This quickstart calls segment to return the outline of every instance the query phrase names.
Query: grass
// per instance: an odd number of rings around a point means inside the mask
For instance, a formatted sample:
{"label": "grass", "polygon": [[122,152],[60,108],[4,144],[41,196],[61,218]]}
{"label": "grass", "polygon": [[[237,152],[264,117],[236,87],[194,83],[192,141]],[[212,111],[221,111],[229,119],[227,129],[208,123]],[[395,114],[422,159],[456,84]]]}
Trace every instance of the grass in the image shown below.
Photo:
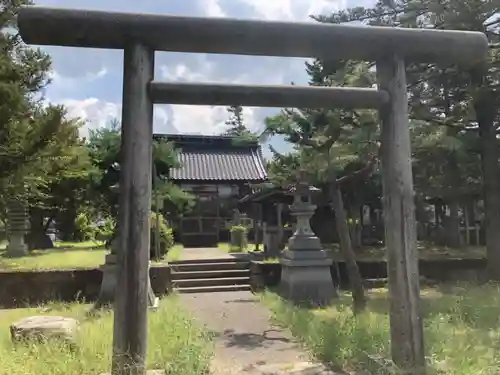
{"label": "grass", "polygon": [[[458,249],[453,249],[445,246],[441,246],[421,241],[418,244],[419,258],[425,260],[454,259],[481,259],[486,257],[486,251],[485,247],[479,246],[469,246]],[[356,259],[359,261],[379,261],[386,260],[386,246],[365,246],[360,250],[356,252]],[[324,248],[329,251],[333,259],[341,262],[344,258],[338,244],[324,244]],[[275,263],[280,262],[278,258],[264,260],[268,263]]]}
{"label": "grass", "polygon": [[[76,317],[80,322],[80,332],[77,339],[77,350],[71,351],[68,346],[57,342],[49,345],[31,344],[14,346],[10,341],[9,325],[13,322],[28,316],[45,314],[38,308],[7,310],[0,311],[0,356],[2,360],[0,366],[0,375],[23,375],[27,374],[46,375],[97,375],[110,371],[110,359],[112,351],[112,312],[104,312],[98,316],[90,318],[84,315],[89,306],[78,304],[59,305],[53,307],[47,314]],[[175,296],[171,296],[162,300],[158,311],[149,313],[149,336],[147,364],[149,369],[164,369],[168,375],[196,375],[205,373],[212,354],[212,347],[208,333],[193,323],[191,317],[180,308]]]}
{"label": "grass", "polygon": [[[486,258],[486,249],[482,246],[465,246],[460,249],[454,249],[444,246],[435,245],[431,243],[420,241],[418,244],[419,257],[426,260],[456,258],[477,259]],[[358,260],[373,261],[386,259],[386,246],[366,246],[356,253]],[[325,249],[330,250],[334,259],[344,259],[338,244],[325,244]]]}
{"label": "grass", "polygon": [[183,247],[181,244],[178,244],[171,248],[167,254],[166,260],[169,262],[173,261],[177,261],[181,259]]}
{"label": "grass", "polygon": [[[426,352],[431,374],[462,375],[500,375],[500,289],[499,285],[473,286],[464,286],[425,288],[422,292]],[[279,324],[289,327],[293,334],[321,360],[331,364],[335,368],[348,372],[367,371],[372,374],[393,374],[390,362],[388,305],[386,289],[370,290],[369,310],[365,313],[353,318],[350,306],[352,300],[348,294],[343,294],[333,307],[325,309],[309,310],[291,306],[269,291],[263,295],[263,300],[271,309],[275,318]]]}
{"label": "grass", "polygon": [[[90,242],[72,243],[71,242],[65,243],[59,242],[54,249],[42,250],[34,250],[28,256],[16,258],[10,258],[4,257],[0,252],[0,269],[5,270],[35,270],[68,269],[96,268],[103,264],[108,250],[104,248],[104,244],[99,242],[89,241]],[[182,250],[182,245],[175,245],[169,252],[166,258],[167,261],[179,260]]]}

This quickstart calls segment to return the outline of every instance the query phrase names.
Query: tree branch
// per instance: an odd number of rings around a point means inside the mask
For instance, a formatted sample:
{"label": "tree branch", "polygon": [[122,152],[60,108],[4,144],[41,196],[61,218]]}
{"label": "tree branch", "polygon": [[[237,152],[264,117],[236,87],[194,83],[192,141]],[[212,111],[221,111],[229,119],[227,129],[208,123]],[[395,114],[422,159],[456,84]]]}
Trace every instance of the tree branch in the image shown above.
{"label": "tree branch", "polygon": [[371,175],[374,171],[379,159],[380,143],[377,143],[377,150],[371,156],[369,161],[366,166],[358,170],[340,178],[336,179],[335,183],[340,184],[351,181],[355,179],[366,178]]}

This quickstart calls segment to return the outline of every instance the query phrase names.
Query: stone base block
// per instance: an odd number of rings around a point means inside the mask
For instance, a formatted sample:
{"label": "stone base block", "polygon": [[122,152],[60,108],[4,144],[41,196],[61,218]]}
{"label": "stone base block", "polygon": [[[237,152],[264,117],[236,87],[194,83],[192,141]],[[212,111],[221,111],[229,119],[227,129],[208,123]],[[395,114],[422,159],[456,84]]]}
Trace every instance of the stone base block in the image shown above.
{"label": "stone base block", "polygon": [[311,260],[299,260],[281,259],[282,268],[281,279],[279,287],[279,294],[285,299],[295,304],[303,306],[313,307],[328,306],[338,295],[337,290],[333,283],[330,270],[331,260],[321,260],[317,259]]}
{"label": "stone base block", "polygon": [[6,249],[6,255],[9,257],[22,257],[28,255],[28,247],[24,240],[24,234],[20,233],[14,233],[10,235],[9,242]]}
{"label": "stone base block", "polygon": [[292,250],[305,251],[314,251],[322,248],[320,240],[314,233],[305,233],[297,232],[289,238],[288,243],[288,249]]}
{"label": "stone base block", "polygon": [[[111,254],[106,256],[106,264],[102,265],[100,269],[102,271],[103,275],[98,299],[92,309],[99,309],[113,304],[115,296],[115,290],[117,283],[117,273],[116,256]],[[151,309],[157,309],[159,302],[159,298],[156,297],[152,289],[150,280],[147,281],[149,282],[148,289],[148,304]]]}

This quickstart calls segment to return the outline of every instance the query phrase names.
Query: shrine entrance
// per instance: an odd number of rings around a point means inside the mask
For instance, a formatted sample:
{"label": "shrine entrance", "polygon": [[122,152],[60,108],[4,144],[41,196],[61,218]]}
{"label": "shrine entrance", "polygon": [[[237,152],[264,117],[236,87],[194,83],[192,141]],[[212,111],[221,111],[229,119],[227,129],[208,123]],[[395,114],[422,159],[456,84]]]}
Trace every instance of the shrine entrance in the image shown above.
{"label": "shrine entrance", "polygon": [[[153,104],[168,104],[314,108],[370,108],[380,110],[384,201],[385,239],[387,247],[392,359],[406,374],[425,374],[425,362],[423,328],[421,312],[408,111],[405,67],[407,63],[425,61],[447,65],[458,64],[468,68],[481,66],[488,56],[488,42],[484,34],[474,32],[335,25],[329,24],[270,22],[216,18],[179,17],[168,15],[127,14],[96,11],[27,7],[18,12],[18,27],[23,40],[29,44],[119,49],[124,51],[124,69],[122,127],[122,153],[125,173],[121,175],[120,213],[119,222],[121,247],[119,257],[118,287],[114,318],[114,346],[112,366],[112,374],[144,374],[147,342],[147,296],[149,252],[149,214],[151,203],[152,132]],[[162,82],[154,81],[154,51],[164,51],[316,58],[328,60],[359,60],[376,61],[378,88],[271,86]],[[299,258],[282,264],[293,269],[304,265]],[[293,293],[301,291],[300,285],[295,285]],[[310,268],[317,264],[306,258]]]}

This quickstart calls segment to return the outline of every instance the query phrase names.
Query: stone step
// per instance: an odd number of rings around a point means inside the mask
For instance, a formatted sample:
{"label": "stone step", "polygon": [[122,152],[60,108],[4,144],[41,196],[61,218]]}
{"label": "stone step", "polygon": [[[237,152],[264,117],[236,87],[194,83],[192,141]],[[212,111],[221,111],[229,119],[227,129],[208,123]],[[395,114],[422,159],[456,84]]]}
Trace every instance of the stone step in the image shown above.
{"label": "stone step", "polygon": [[190,287],[176,288],[175,291],[180,294],[197,293],[206,293],[223,292],[246,291],[251,291],[250,285],[223,285],[221,286],[216,286],[194,287]]}
{"label": "stone step", "polygon": [[184,279],[178,280],[173,282],[173,286],[178,288],[191,287],[206,287],[215,286],[238,285],[245,285],[249,284],[249,277],[233,277],[231,278],[219,278],[197,279]]}
{"label": "stone step", "polygon": [[206,271],[229,270],[248,270],[250,266],[250,262],[226,262],[204,263],[200,263],[193,262],[189,263],[175,264],[171,263],[170,265],[173,272],[185,272]]}
{"label": "stone step", "polygon": [[221,270],[199,271],[175,272],[175,271],[171,273],[172,280],[175,281],[185,279],[204,279],[217,278],[240,277],[249,277],[250,273],[249,269],[239,269],[237,270]]}
{"label": "stone step", "polygon": [[195,264],[208,263],[230,263],[249,262],[249,257],[242,258],[236,257],[221,257],[221,258],[199,259],[192,259],[182,260],[172,261],[168,263],[171,265]]}
{"label": "stone step", "polygon": [[386,287],[388,282],[388,279],[386,278],[380,278],[378,279],[364,279],[363,281],[363,285],[366,286],[364,287],[369,289],[372,288],[379,288]]}

